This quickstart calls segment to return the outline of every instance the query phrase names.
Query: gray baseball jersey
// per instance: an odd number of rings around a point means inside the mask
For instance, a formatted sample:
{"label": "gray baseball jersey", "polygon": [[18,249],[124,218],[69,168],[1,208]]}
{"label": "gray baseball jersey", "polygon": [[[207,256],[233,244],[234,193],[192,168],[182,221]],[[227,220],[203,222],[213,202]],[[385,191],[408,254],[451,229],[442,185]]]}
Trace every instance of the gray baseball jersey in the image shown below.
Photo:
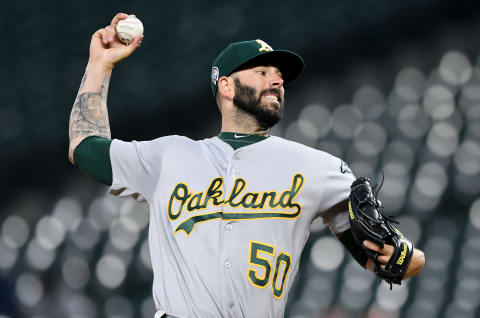
{"label": "gray baseball jersey", "polygon": [[298,269],[301,254],[308,237],[312,221],[317,217],[324,217],[333,232],[342,232],[349,228],[347,212],[325,215],[336,204],[348,198],[354,177],[341,160],[329,154],[274,136],[236,150],[217,137],[198,141],[178,136],[167,136],[150,141],[138,142],[113,141],[110,149],[113,177],[110,193],[119,196],[131,196],[148,204],[150,212],[149,243],[154,276],[153,295],[157,310],[156,317],[160,317],[165,313],[178,317],[283,317],[288,293]]}

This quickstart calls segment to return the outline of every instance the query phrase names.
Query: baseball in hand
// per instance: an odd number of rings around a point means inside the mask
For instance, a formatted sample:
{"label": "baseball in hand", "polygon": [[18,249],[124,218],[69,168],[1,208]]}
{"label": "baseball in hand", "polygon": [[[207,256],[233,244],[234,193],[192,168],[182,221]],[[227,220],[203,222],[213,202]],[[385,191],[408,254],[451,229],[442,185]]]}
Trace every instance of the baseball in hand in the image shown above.
{"label": "baseball in hand", "polygon": [[120,20],[117,24],[116,29],[117,37],[124,43],[128,45],[132,42],[135,37],[142,35],[144,30],[142,22],[134,16],[130,14],[126,19]]}

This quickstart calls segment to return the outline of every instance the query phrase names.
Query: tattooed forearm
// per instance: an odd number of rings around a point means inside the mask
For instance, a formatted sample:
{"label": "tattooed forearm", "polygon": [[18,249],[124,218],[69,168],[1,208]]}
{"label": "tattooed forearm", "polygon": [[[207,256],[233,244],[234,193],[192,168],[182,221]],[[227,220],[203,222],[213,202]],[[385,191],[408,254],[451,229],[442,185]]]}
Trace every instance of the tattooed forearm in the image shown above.
{"label": "tattooed forearm", "polygon": [[[69,133],[70,141],[79,138],[95,135],[111,138],[109,121],[106,101],[110,76],[106,75],[103,80],[100,88],[96,91],[89,91],[78,94],[72,109],[70,117]],[[80,91],[83,88],[88,74],[85,74],[80,87]]]}

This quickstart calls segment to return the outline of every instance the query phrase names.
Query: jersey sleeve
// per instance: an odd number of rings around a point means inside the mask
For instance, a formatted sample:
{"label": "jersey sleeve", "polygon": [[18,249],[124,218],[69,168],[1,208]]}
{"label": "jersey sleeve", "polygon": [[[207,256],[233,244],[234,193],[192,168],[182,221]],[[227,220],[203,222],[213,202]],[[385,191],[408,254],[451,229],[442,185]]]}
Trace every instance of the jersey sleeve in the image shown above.
{"label": "jersey sleeve", "polygon": [[173,136],[168,136],[149,141],[139,141],[126,142],[115,139],[112,142],[110,148],[110,154],[112,169],[112,184],[109,190],[110,194],[121,197],[130,196],[141,202],[151,202],[153,195],[161,173],[163,157],[168,144],[172,139]]}
{"label": "jersey sleeve", "polygon": [[103,137],[95,136],[90,136],[85,139],[75,148],[73,157],[74,157],[75,166],[84,174],[103,184],[108,185],[112,185],[112,172],[109,152],[111,140]]}
{"label": "jersey sleeve", "polygon": [[344,232],[349,229],[350,225],[348,217],[347,201],[351,191],[350,187],[355,179],[355,177],[346,163],[342,160],[336,157],[332,156],[325,175],[325,182],[323,186],[323,192],[317,215],[322,217],[324,223],[328,225],[333,234]]}

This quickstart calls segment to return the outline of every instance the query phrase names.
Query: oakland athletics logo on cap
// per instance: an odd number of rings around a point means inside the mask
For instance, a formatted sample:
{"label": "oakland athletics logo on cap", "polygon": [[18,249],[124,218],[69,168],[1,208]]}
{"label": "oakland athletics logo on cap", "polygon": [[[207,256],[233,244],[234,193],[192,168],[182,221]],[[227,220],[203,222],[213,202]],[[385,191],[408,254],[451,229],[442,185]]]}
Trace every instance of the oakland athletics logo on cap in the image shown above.
{"label": "oakland athletics logo on cap", "polygon": [[211,75],[211,79],[214,85],[216,85],[219,78],[219,71],[218,67],[212,67]]}
{"label": "oakland athletics logo on cap", "polygon": [[265,42],[263,40],[257,39],[256,41],[261,47],[259,48],[259,52],[265,51],[266,52],[274,51],[273,50],[273,48]]}

